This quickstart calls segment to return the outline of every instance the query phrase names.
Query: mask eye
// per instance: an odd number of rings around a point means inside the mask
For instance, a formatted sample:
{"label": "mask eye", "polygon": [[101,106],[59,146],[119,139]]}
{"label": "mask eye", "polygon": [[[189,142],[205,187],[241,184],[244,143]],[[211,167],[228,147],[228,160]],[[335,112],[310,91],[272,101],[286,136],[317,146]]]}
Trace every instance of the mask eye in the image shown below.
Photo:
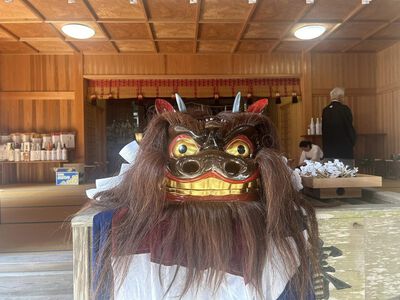
{"label": "mask eye", "polygon": [[174,140],[170,143],[169,150],[170,156],[173,157],[178,158],[192,155],[196,155],[199,151],[199,147],[195,141],[190,136],[186,135],[180,135],[174,138]]}
{"label": "mask eye", "polygon": [[236,137],[230,142],[229,142],[225,148],[225,152],[231,155],[245,158],[250,157],[253,151],[253,146],[251,142],[246,136],[242,135]]}

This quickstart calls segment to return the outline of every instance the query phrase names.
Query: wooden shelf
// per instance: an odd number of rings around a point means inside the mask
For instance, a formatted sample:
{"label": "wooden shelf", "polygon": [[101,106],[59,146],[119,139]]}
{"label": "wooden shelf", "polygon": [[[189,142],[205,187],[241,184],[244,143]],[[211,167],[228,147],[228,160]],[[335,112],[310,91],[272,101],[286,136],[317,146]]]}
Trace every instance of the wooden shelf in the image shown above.
{"label": "wooden shelf", "polygon": [[0,161],[0,164],[23,164],[30,163],[28,164],[35,163],[67,163],[70,161],[66,160],[53,160],[49,161]]}
{"label": "wooden shelf", "polygon": [[53,161],[0,161],[0,184],[2,185],[6,184],[23,183],[29,183],[50,182],[54,175],[53,167],[62,167],[63,164],[70,162],[67,160],[55,160]]}

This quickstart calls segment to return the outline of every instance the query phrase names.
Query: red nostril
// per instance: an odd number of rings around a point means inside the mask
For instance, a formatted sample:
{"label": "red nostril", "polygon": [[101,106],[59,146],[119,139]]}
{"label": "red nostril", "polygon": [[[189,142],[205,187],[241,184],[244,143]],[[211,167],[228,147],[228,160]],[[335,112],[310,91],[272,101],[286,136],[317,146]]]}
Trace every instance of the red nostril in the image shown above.
{"label": "red nostril", "polygon": [[182,171],[187,174],[193,174],[199,171],[200,167],[199,163],[196,161],[186,161],[188,162],[184,162],[182,166]]}
{"label": "red nostril", "polygon": [[238,163],[233,161],[229,161],[224,164],[224,169],[227,174],[232,175],[236,175],[240,172],[241,168],[241,165]]}

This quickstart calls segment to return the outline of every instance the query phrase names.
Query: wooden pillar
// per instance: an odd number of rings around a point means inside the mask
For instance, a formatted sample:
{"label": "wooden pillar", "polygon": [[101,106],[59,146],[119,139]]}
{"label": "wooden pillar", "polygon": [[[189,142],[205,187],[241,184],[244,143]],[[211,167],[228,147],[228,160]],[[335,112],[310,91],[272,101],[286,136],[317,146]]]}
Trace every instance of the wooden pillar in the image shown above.
{"label": "wooden pillar", "polygon": [[303,52],[301,62],[302,66],[301,67],[302,72],[301,78],[302,100],[302,111],[303,109],[301,126],[303,131],[303,134],[307,134],[307,127],[309,123],[312,116],[312,60],[310,52]]}
{"label": "wooden pillar", "polygon": [[83,69],[83,54],[74,54],[74,63],[75,85],[75,96],[73,108],[75,129],[77,133],[76,140],[76,146],[75,161],[85,163],[85,143],[84,112],[85,90],[84,86]]}

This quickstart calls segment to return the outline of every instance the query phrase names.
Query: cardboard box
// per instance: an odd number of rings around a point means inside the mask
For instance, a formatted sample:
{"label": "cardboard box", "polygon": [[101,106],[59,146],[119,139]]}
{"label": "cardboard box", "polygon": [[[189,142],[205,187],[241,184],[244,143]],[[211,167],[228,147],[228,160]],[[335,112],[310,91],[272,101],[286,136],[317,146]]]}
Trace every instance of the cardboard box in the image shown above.
{"label": "cardboard box", "polygon": [[79,185],[79,172],[74,169],[70,168],[56,168],[56,185]]}

